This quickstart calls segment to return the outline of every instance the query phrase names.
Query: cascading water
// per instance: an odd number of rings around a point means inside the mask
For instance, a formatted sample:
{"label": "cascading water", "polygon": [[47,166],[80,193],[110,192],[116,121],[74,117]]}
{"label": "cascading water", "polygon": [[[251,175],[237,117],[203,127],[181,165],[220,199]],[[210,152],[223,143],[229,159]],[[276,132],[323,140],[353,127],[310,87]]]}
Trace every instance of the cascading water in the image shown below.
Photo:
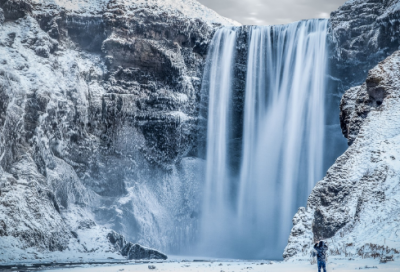
{"label": "cascading water", "polygon": [[[324,113],[324,97],[327,60],[326,50],[327,20],[309,20],[280,26],[253,26],[248,29],[249,39],[248,43],[247,72],[242,119],[243,123],[241,141],[234,138],[231,128],[237,120],[231,118],[234,107],[238,107],[233,102],[233,85],[236,42],[238,28],[229,27],[218,30],[211,45],[203,81],[203,91],[209,94],[207,137],[207,168],[201,231],[201,253],[223,257],[250,258],[281,258],[292,224],[292,218],[298,207],[305,204],[308,195],[317,181],[323,177]],[[240,169],[234,169],[229,159],[234,154],[240,154]]]}
{"label": "cascading water", "polygon": [[[211,47],[209,51],[211,57],[208,61],[209,65],[207,71],[209,78],[203,84],[203,88],[207,88],[209,95],[209,101],[207,139],[214,139],[207,143],[206,185],[205,192],[204,210],[208,211],[203,219],[203,222],[213,222],[213,224],[203,224],[203,230],[210,234],[210,240],[212,234],[220,235],[224,233],[225,223],[231,216],[229,207],[230,198],[229,194],[230,186],[230,179],[228,163],[228,148],[230,120],[231,97],[231,93],[233,77],[232,67],[234,62],[234,58],[236,37],[236,32],[234,28],[227,27],[220,30],[215,34]],[[218,239],[218,237],[213,237],[213,239]]]}

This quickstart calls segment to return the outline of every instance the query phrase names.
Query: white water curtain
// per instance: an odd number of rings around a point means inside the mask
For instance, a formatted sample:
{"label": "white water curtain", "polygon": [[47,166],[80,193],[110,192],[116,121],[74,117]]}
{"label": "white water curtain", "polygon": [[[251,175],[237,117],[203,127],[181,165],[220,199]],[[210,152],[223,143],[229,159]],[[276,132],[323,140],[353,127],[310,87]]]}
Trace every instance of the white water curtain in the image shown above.
{"label": "white water curtain", "polygon": [[203,78],[208,81],[209,102],[207,139],[207,162],[206,185],[201,230],[201,249],[205,255],[240,258],[281,258],[292,224],[292,218],[298,207],[305,204],[308,195],[317,181],[322,178],[324,130],[324,101],[327,54],[326,50],[327,20],[310,20],[279,26],[250,26],[247,62],[247,69],[243,119],[243,133],[242,145],[236,148],[242,148],[239,176],[233,176],[228,162],[231,155],[229,127],[236,120],[230,120],[233,105],[232,98],[237,28],[223,28],[216,33],[209,54],[209,65]]}

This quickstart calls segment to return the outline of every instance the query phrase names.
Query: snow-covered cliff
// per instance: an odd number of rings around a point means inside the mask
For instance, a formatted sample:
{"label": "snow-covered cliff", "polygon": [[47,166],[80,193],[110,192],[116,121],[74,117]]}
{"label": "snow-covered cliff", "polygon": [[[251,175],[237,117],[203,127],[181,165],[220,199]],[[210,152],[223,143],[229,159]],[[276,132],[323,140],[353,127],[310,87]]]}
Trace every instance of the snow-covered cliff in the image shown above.
{"label": "snow-covered cliff", "polygon": [[[342,98],[342,113],[351,112],[346,121],[349,128],[356,132],[353,143],[329,170],[325,178],[316,185],[308,200],[307,208],[300,208],[293,220],[294,225],[284,257],[308,257],[313,241],[323,239],[328,242],[330,255],[343,255],[347,257],[377,257],[383,255],[391,255],[400,253],[400,150],[400,51],[397,51],[369,72],[366,83],[360,86],[349,89]],[[363,114],[367,111],[363,118],[358,113],[360,108]]]}
{"label": "snow-covered cliff", "polygon": [[[379,257],[383,255],[395,255],[400,253],[400,182],[399,178],[400,170],[400,128],[398,118],[400,106],[400,52],[396,51],[399,47],[399,33],[400,1],[353,0],[348,2],[336,11],[331,14],[331,28],[334,66],[333,73],[337,78],[341,88],[349,88],[342,97],[340,107],[340,120],[343,134],[348,140],[350,147],[334,164],[328,171],[324,179],[317,184],[308,199],[307,208],[300,208],[293,220],[293,228],[284,254],[284,258],[308,258],[313,242],[324,238],[329,244],[329,254],[350,257]],[[388,59],[381,61],[389,55]]]}
{"label": "snow-covered cliff", "polygon": [[67,250],[93,254],[113,251],[106,239],[107,228],[111,228],[127,236],[128,240],[171,252],[177,250],[191,239],[190,229],[195,229],[201,192],[199,188],[203,162],[193,156],[196,152],[196,136],[200,82],[207,46],[217,26],[236,23],[222,17],[193,0],[150,1],[106,0],[51,1],[31,0],[0,0],[0,245],[0,261],[22,258],[36,258],[40,252]]}

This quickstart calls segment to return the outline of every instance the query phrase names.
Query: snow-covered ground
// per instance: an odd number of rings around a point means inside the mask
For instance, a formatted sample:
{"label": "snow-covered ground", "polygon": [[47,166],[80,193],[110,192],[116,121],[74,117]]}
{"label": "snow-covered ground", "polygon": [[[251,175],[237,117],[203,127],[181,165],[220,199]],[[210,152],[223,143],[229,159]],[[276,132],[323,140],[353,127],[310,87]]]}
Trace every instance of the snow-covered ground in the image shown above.
{"label": "snow-covered ground", "polygon": [[[228,261],[224,260],[202,261],[194,261],[190,259],[186,261],[182,259],[174,259],[164,262],[135,263],[135,262],[123,265],[87,265],[76,267],[67,267],[46,269],[42,271],[70,271],[95,272],[99,271],[106,272],[115,272],[122,271],[126,272],[135,271],[163,271],[167,272],[188,271],[197,271],[201,272],[205,271],[214,272],[236,272],[247,271],[256,272],[260,271],[267,272],[286,272],[293,271],[300,272],[317,271],[317,264],[312,264],[308,261],[281,262],[269,261],[244,261],[236,260]],[[328,272],[333,270],[343,272],[347,271],[362,270],[366,270],[392,272],[400,271],[400,259],[395,259],[395,261],[381,264],[378,259],[359,259],[351,260],[343,258],[336,259],[332,258],[328,261],[327,268]],[[155,266],[155,269],[149,269],[149,266]]]}

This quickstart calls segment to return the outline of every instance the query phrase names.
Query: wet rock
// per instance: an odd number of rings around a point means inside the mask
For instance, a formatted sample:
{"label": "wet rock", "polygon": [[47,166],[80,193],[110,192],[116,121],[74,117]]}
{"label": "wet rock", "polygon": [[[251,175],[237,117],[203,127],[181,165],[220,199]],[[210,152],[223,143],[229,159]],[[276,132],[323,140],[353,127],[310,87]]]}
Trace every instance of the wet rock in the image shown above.
{"label": "wet rock", "polygon": [[357,136],[361,125],[367,116],[371,109],[371,104],[369,96],[366,89],[366,85],[360,85],[352,88],[345,92],[341,100],[340,109],[340,122],[343,135],[347,138],[349,146],[353,143]]}
{"label": "wet rock", "polygon": [[138,244],[134,244],[129,242],[125,246],[121,251],[122,255],[127,257],[130,260],[152,259],[159,259],[166,260],[167,256],[164,254],[158,251],[144,247]]}
{"label": "wet rock", "polygon": [[29,1],[23,0],[8,0],[4,1],[4,0],[0,2],[0,8],[2,8],[4,16],[6,20],[16,20],[23,17],[28,14],[32,12],[32,7]]}
{"label": "wet rock", "polygon": [[111,231],[107,236],[108,239],[113,246],[114,244],[114,246],[117,251],[121,251],[125,246],[126,245],[126,241],[124,236],[114,231]]}

